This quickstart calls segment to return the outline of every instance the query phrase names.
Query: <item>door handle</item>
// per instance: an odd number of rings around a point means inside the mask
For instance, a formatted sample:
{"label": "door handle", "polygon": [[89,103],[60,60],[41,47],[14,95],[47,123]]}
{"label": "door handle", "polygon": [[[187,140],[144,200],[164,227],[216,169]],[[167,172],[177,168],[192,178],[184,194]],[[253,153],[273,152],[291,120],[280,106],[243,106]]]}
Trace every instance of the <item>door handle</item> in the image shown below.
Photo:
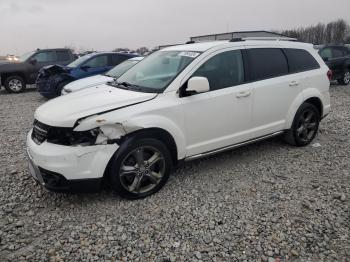
{"label": "door handle", "polygon": [[296,81],[293,81],[289,83],[289,86],[292,87],[299,86],[300,82]]}
{"label": "door handle", "polygon": [[251,92],[249,91],[243,91],[241,92],[240,92],[236,94],[236,98],[242,98],[247,97],[251,95]]}

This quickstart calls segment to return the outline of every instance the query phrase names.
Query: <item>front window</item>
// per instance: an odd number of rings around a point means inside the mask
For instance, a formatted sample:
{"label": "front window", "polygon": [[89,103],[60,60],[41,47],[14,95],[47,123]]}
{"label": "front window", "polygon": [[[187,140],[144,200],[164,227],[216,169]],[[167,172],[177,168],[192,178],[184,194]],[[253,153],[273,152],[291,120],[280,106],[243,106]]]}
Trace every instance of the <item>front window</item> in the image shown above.
{"label": "front window", "polygon": [[73,63],[68,64],[68,67],[77,67],[79,66],[88,60],[93,56],[96,54],[88,54],[83,56],[82,56],[72,62]]}
{"label": "front window", "polygon": [[35,51],[31,51],[31,52],[26,53],[20,56],[19,59],[20,61],[24,62],[25,61],[35,53]]}
{"label": "front window", "polygon": [[124,83],[124,87],[137,87],[141,91],[160,93],[183,71],[194,59],[200,55],[200,52],[178,51],[159,51],[149,56],[126,72],[118,79],[118,83]]}
{"label": "front window", "polygon": [[133,66],[139,62],[140,61],[134,60],[128,60],[124,62],[123,62],[112,69],[106,73],[106,75],[111,77],[118,78],[123,74],[129,69]]}

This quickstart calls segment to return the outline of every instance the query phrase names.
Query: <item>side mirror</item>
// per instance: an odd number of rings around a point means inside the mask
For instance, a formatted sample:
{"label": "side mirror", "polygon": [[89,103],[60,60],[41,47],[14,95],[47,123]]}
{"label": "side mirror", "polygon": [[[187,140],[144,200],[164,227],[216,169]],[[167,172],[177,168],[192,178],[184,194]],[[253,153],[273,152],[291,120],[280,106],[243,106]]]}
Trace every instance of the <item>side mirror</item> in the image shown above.
{"label": "side mirror", "polygon": [[81,66],[80,68],[85,71],[86,71],[92,67],[86,65],[85,66]]}
{"label": "side mirror", "polygon": [[210,90],[210,86],[207,78],[205,77],[193,77],[188,80],[188,82],[186,91],[189,95],[194,94],[195,94],[207,92]]}
{"label": "side mirror", "polygon": [[30,59],[29,62],[30,64],[34,65],[38,62],[37,61],[34,57],[33,59]]}

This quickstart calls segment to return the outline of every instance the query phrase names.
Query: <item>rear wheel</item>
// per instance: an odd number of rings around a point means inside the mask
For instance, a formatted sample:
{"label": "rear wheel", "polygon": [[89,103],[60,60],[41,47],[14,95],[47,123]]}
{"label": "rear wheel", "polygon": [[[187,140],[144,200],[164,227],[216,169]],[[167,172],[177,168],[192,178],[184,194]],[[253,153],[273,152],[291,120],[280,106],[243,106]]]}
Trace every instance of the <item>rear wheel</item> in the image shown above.
{"label": "rear wheel", "polygon": [[19,76],[9,76],[11,77],[6,78],[4,84],[5,89],[10,93],[20,93],[24,91],[26,87],[26,84],[23,78]]}
{"label": "rear wheel", "polygon": [[350,72],[348,68],[343,74],[342,78],[340,80],[339,78],[339,83],[343,85],[348,85],[350,82]]}
{"label": "rear wheel", "polygon": [[146,197],[160,190],[165,184],[169,177],[172,165],[171,156],[168,149],[161,141],[150,138],[142,138],[138,139],[134,138],[129,141],[124,143],[114,156],[112,162],[110,176],[112,187],[123,197],[129,199],[137,199]]}
{"label": "rear wheel", "polygon": [[309,103],[305,103],[300,106],[297,112],[293,121],[292,128],[285,132],[285,141],[290,144],[296,146],[305,146],[311,143],[317,134],[320,120],[320,113],[317,108],[313,105]]}

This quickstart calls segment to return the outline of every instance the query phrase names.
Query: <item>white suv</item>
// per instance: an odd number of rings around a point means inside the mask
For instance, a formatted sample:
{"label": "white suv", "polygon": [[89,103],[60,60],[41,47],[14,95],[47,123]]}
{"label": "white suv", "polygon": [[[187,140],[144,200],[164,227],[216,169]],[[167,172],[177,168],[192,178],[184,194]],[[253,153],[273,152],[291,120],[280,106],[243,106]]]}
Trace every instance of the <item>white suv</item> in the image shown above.
{"label": "white suv", "polygon": [[311,44],[283,41],[235,40],[190,44],[170,47],[156,52],[134,66],[116,81],[90,88],[55,99],[44,104],[36,110],[34,125],[27,138],[30,173],[47,188],[54,191],[69,190],[86,190],[100,186],[101,182],[105,181],[122,196],[130,199],[141,198],[156,192],[166,183],[172,167],[182,160],[192,160],[270,137],[282,134],[288,143],[298,146],[308,145],[316,136],[320,120],[330,112],[329,78],[332,74]]}

